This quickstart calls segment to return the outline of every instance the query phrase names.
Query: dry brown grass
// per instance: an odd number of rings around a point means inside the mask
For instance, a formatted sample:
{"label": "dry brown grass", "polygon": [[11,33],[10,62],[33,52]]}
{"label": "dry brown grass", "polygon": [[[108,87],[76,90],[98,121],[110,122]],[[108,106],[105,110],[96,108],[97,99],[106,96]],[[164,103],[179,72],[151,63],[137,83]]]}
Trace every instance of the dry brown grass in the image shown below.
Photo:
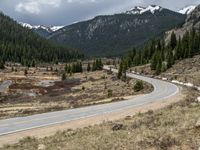
{"label": "dry brown grass", "polygon": [[[79,107],[97,104],[107,103],[120,100],[125,100],[127,96],[132,96],[151,92],[152,90],[151,85],[145,83],[144,85],[145,89],[139,92],[134,92],[133,87],[136,81],[135,79],[130,79],[125,82],[117,79],[115,74],[108,74],[103,71],[99,71],[87,73],[79,73],[72,76],[68,76],[66,81],[56,81],[53,86],[47,87],[42,87],[37,83],[44,80],[38,77],[45,77],[44,73],[50,76],[48,77],[59,77],[54,74],[54,72],[50,72],[34,70],[27,78],[22,75],[23,71],[9,73],[7,72],[3,73],[6,78],[3,80],[12,80],[13,84],[9,88],[9,93],[0,95],[0,119],[10,118],[11,117],[24,116],[41,113]],[[32,92],[37,93],[37,97],[32,97],[27,94]],[[112,95],[108,97],[108,92],[110,90],[112,91]],[[56,80],[52,80],[53,83]]]}
{"label": "dry brown grass", "polygon": [[167,77],[170,79],[172,79],[184,82],[189,82],[194,84],[200,86],[200,55],[198,55],[191,58],[187,59],[180,61],[179,61],[171,68],[161,75]]}
{"label": "dry brown grass", "polygon": [[[195,97],[199,94],[194,91],[189,91],[189,93],[185,100],[172,105],[162,110],[154,111],[149,111],[144,114],[138,114],[132,117],[128,115],[125,119],[113,122],[106,122],[100,125],[92,126],[81,129],[74,130],[70,130],[63,132],[59,132],[53,136],[40,139],[29,137],[22,140],[18,143],[14,145],[7,145],[1,150],[18,150],[27,149],[31,150],[40,149],[52,150],[61,149],[71,150],[84,149],[91,149],[89,150],[98,149],[106,150],[115,149],[151,149],[160,150],[177,149],[188,150],[192,149],[196,150],[200,145],[200,129],[195,127],[196,122],[200,116],[200,104],[195,102]],[[117,124],[123,125],[117,130],[113,130],[113,127]]]}

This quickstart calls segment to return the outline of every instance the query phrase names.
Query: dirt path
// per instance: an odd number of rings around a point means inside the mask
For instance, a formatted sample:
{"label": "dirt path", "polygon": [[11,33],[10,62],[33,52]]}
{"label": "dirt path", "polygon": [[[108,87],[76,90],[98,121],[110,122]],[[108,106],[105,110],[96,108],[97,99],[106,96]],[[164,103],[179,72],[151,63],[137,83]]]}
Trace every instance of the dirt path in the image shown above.
{"label": "dirt path", "polygon": [[62,124],[50,126],[42,128],[39,128],[31,130],[21,132],[9,135],[3,136],[0,137],[0,146],[2,146],[5,144],[13,144],[17,142],[21,139],[28,136],[33,136],[37,138],[44,138],[44,137],[53,135],[57,132],[59,131],[63,131],[69,129],[74,129],[86,127],[90,125],[100,124],[105,121],[112,121],[122,119],[126,117],[127,116],[132,116],[138,113],[142,113],[146,112],[150,110],[156,110],[161,109],[169,105],[177,102],[181,100],[183,100],[186,95],[182,89],[183,88],[180,88],[180,92],[171,98],[169,99],[165,99],[165,100],[161,102],[153,103],[147,105],[132,109],[129,109],[118,112],[106,114],[102,116],[86,118],[68,122]]}

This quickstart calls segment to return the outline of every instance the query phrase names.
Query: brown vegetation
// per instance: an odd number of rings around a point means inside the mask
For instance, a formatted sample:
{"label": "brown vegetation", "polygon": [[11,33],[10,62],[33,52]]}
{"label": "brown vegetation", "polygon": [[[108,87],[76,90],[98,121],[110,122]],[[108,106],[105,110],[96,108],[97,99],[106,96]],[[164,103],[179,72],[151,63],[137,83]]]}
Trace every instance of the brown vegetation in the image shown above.
{"label": "brown vegetation", "polygon": [[[2,81],[13,81],[6,93],[2,93],[0,96],[0,119],[19,116],[24,116],[33,114],[37,113],[41,113],[66,109],[80,107],[90,105],[99,104],[122,100],[125,100],[127,96],[142,94],[151,92],[152,88],[151,85],[144,83],[144,89],[139,92],[134,92],[133,87],[137,80],[129,79],[125,82],[117,79],[115,74],[105,72],[101,71],[78,73],[71,76],[68,75],[66,80],[62,81],[60,79],[62,72],[48,71],[44,68],[30,68],[26,77],[23,74],[24,67],[18,67],[17,72],[12,72],[8,69],[1,73],[1,77],[0,77]],[[58,67],[53,68],[59,68],[62,70],[63,66]]]}

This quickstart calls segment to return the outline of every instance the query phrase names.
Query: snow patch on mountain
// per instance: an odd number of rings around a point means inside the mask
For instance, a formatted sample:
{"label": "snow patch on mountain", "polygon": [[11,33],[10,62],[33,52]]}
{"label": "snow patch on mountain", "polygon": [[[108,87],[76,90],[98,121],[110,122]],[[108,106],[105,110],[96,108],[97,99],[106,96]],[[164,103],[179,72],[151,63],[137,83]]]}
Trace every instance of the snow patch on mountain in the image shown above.
{"label": "snow patch on mountain", "polygon": [[19,24],[26,28],[32,29],[33,27],[33,26],[27,23],[24,23],[20,22]]}
{"label": "snow patch on mountain", "polygon": [[146,12],[151,12],[153,14],[157,11],[161,11],[163,8],[159,6],[153,5],[149,5],[151,6],[145,7],[137,6],[133,8],[128,11],[125,12],[125,14],[142,14]]}
{"label": "snow patch on mountain", "polygon": [[24,23],[20,22],[19,24],[23,26],[24,27],[31,29],[41,29],[45,30],[49,32],[54,32],[64,27],[65,26],[49,26],[51,27],[40,25],[31,25],[27,23]]}
{"label": "snow patch on mountain", "polygon": [[189,14],[197,7],[193,5],[190,6],[188,6],[178,11],[179,13],[184,14]]}
{"label": "snow patch on mountain", "polygon": [[65,26],[53,26],[51,27],[50,27],[53,32],[57,31],[58,30],[59,30]]}

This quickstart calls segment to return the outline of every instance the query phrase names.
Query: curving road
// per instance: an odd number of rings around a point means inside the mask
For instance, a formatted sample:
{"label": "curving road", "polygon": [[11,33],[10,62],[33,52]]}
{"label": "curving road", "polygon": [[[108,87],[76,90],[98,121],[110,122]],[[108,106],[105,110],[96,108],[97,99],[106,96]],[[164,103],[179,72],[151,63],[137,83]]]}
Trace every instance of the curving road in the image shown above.
{"label": "curving road", "polygon": [[[155,90],[151,93],[146,95],[136,97],[136,98],[125,101],[116,102],[112,103],[92,106],[74,109],[62,111],[46,113],[25,117],[11,118],[13,119],[0,120],[0,136],[1,136],[22,131],[42,127],[48,126],[71,121],[90,117],[95,116],[100,116],[107,113],[121,111],[119,110],[124,110],[129,108],[133,108],[155,102],[164,100],[165,99],[173,96],[179,92],[179,88],[175,85],[170,83],[150,78],[130,73],[126,76],[133,78],[139,79],[147,82],[153,85]],[[104,69],[109,69],[108,67],[104,67]],[[112,71],[117,72],[117,71],[113,69]]]}

